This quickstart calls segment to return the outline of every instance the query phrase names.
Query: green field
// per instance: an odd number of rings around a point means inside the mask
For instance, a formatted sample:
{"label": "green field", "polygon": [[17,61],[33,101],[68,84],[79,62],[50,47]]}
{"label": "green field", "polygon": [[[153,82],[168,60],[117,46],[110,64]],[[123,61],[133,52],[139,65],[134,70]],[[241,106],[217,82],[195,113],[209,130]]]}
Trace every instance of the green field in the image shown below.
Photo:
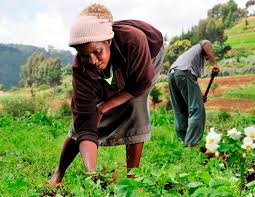
{"label": "green field", "polygon": [[236,25],[232,28],[228,30],[225,32],[228,37],[228,39],[225,44],[229,44],[233,49],[243,48],[248,49],[255,49],[255,17],[249,17],[247,18],[248,24],[246,27],[245,23],[245,19],[243,19]]}
{"label": "green field", "polygon": [[222,94],[222,97],[228,98],[232,98],[245,99],[255,100],[255,83],[254,81],[249,84],[240,86],[240,87],[232,89],[227,91]]}
{"label": "green field", "polygon": [[[173,125],[173,115],[171,111],[167,111],[163,109],[159,109],[151,113],[152,123],[152,138],[145,145],[140,169],[134,170],[137,179],[126,179],[125,152],[125,146],[109,147],[100,147],[97,169],[98,173],[96,179],[85,173],[83,165],[79,155],[67,171],[63,182],[63,186],[59,188],[47,186],[46,181],[52,174],[57,163],[61,147],[69,125],[70,117],[58,119],[50,117],[43,112],[28,116],[24,116],[20,118],[14,118],[9,115],[0,115],[0,172],[1,176],[0,183],[0,197],[29,196],[143,196],[240,196],[238,172],[234,167],[224,165],[224,159],[208,156],[201,151],[204,146],[204,139],[200,146],[192,148],[184,147],[182,143],[177,140]],[[234,127],[241,129],[255,123],[255,114],[228,114],[225,112],[212,111],[207,114],[206,132],[213,126],[219,129],[227,129]],[[247,187],[246,194],[252,192]]]}

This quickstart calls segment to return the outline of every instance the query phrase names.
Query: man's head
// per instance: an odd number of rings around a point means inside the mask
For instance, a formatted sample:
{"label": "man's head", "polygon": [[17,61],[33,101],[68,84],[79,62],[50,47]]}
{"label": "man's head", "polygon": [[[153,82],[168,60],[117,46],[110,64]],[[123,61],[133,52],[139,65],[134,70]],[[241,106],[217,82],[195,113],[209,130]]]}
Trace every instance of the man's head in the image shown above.
{"label": "man's head", "polygon": [[114,35],[112,28],[113,18],[111,13],[105,6],[98,4],[93,4],[88,7],[84,9],[76,19],[71,28],[70,35],[69,46],[73,47],[77,50],[78,54],[81,58],[82,62],[89,64],[95,65],[97,68],[102,70],[105,69],[108,64],[110,57],[110,48],[111,40]]}
{"label": "man's head", "polygon": [[209,57],[204,48],[206,46],[212,49],[212,45],[210,41],[208,40],[203,40],[202,42],[201,40],[202,47],[203,45],[202,50],[202,55],[205,59],[207,62],[209,59]]}

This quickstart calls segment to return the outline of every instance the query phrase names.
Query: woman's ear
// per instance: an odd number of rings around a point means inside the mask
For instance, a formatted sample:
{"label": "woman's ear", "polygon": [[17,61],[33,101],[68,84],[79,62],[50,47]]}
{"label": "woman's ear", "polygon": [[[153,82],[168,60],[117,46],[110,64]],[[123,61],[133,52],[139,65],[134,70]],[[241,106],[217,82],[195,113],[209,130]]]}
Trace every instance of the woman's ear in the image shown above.
{"label": "woman's ear", "polygon": [[107,41],[109,44],[110,46],[112,42],[112,39],[111,39]]}

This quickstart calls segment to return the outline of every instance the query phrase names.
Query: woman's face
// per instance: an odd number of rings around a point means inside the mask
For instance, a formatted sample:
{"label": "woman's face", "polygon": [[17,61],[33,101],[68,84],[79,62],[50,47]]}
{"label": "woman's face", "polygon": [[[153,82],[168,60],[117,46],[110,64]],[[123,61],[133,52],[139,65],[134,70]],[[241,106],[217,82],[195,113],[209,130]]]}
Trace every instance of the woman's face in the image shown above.
{"label": "woman's face", "polygon": [[94,66],[99,70],[103,70],[107,67],[110,57],[110,46],[111,42],[109,39],[108,41],[96,42],[91,42],[84,44],[76,46],[75,47],[76,50],[81,59],[81,63],[84,64],[89,64]]}

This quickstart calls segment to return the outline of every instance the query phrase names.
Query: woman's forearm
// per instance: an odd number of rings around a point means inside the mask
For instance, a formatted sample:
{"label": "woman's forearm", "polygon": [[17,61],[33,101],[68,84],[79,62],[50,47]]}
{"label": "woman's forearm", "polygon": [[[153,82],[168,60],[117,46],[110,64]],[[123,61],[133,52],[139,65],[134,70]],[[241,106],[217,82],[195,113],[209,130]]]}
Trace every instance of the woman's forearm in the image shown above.
{"label": "woman's forearm", "polygon": [[98,106],[98,111],[99,109],[100,113],[104,113],[108,111],[113,108],[114,108],[128,101],[133,98],[135,97],[126,91],[123,91],[119,94],[114,96],[109,100],[104,102]]}

